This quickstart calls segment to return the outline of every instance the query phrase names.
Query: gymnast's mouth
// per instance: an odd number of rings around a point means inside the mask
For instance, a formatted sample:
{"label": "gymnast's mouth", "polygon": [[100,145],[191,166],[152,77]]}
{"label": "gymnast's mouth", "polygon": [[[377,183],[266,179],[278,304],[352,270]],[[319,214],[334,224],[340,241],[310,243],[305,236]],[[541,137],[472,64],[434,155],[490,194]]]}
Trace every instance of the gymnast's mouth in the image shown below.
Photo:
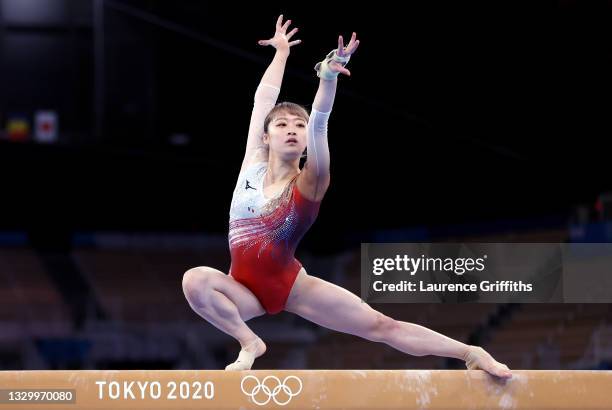
{"label": "gymnast's mouth", "polygon": [[296,138],[290,138],[285,142],[288,143],[296,143],[298,142]]}

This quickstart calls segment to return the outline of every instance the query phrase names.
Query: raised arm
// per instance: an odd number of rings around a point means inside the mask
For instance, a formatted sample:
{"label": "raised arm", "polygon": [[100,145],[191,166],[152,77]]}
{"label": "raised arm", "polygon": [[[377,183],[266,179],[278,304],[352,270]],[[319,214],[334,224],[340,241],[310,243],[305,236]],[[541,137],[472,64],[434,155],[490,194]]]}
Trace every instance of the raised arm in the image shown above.
{"label": "raised arm", "polygon": [[255,93],[254,103],[250,122],[245,155],[242,166],[241,172],[250,164],[256,162],[267,160],[267,152],[266,147],[263,143],[264,123],[265,118],[270,111],[275,105],[280,91],[287,59],[290,53],[290,47],[300,43],[300,40],[289,41],[294,34],[299,30],[296,28],[287,33],[291,20],[287,20],[283,25],[283,14],[277,19],[275,34],[270,40],[260,40],[258,44],[264,46],[273,46],[276,50],[274,57],[272,61],[266,70]]}
{"label": "raised arm", "polygon": [[299,190],[309,199],[315,201],[321,201],[329,185],[330,179],[330,156],[328,144],[327,131],[328,120],[333,106],[338,82],[337,76],[341,73],[350,76],[350,71],[344,67],[359,45],[359,40],[356,39],[356,33],[353,33],[349,43],[345,48],[342,36],[338,37],[338,49],[328,54],[325,60],[315,66],[317,74],[320,78],[319,86],[315,97],[308,124],[307,159],[300,177],[297,182]]}

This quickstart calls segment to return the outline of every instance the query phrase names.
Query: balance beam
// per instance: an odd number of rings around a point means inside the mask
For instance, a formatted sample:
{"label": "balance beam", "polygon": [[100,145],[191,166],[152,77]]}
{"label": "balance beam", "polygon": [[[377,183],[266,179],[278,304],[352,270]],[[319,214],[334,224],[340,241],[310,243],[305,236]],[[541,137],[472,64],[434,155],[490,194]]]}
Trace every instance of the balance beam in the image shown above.
{"label": "balance beam", "polygon": [[[437,371],[417,370],[262,370],[241,372],[182,370],[140,371],[0,371],[0,409],[144,409],[310,409],[518,409],[612,409],[612,371],[514,371],[511,380],[501,381],[479,371],[441,370]],[[34,392],[39,392],[39,402],[34,404]],[[56,405],[47,400],[55,400]]]}

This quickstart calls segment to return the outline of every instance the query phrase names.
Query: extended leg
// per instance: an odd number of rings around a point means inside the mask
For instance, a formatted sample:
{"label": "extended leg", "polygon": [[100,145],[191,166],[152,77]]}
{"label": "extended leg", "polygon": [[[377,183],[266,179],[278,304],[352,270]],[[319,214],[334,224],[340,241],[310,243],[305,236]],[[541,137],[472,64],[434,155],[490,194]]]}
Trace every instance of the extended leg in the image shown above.
{"label": "extended leg", "polygon": [[419,325],[395,320],[375,310],[345,289],[316,277],[308,275],[303,270],[296,280],[286,305],[286,310],[327,328],[355,335],[370,340],[387,344],[402,352],[418,356],[434,355],[465,360],[470,359],[471,368],[480,368],[498,376],[510,376],[509,371],[505,365],[497,362],[482,349],[467,345]]}

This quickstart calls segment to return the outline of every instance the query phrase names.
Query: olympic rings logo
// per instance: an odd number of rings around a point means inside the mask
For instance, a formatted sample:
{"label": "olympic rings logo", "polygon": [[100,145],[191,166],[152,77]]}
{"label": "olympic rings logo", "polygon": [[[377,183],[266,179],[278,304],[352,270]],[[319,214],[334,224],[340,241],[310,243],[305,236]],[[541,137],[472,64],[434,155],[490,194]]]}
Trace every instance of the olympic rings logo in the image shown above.
{"label": "olympic rings logo", "polygon": [[[272,399],[278,405],[283,406],[289,403],[293,397],[299,395],[303,388],[302,381],[297,377],[292,375],[288,376],[281,382],[279,378],[271,375],[264,378],[261,383],[254,375],[246,375],[241,382],[241,389],[244,394],[250,397],[255,404],[262,406],[268,404]],[[254,379],[256,385],[250,389],[250,391],[245,390],[245,381],[249,379]],[[294,393],[292,389],[287,383],[289,380],[293,380],[297,381],[298,385],[297,391]],[[261,391],[263,395],[267,395],[267,399],[264,401],[255,398]],[[277,399],[277,395],[282,392],[288,397],[283,401]],[[276,385],[274,388],[268,387],[266,384],[268,380],[273,380]]]}

